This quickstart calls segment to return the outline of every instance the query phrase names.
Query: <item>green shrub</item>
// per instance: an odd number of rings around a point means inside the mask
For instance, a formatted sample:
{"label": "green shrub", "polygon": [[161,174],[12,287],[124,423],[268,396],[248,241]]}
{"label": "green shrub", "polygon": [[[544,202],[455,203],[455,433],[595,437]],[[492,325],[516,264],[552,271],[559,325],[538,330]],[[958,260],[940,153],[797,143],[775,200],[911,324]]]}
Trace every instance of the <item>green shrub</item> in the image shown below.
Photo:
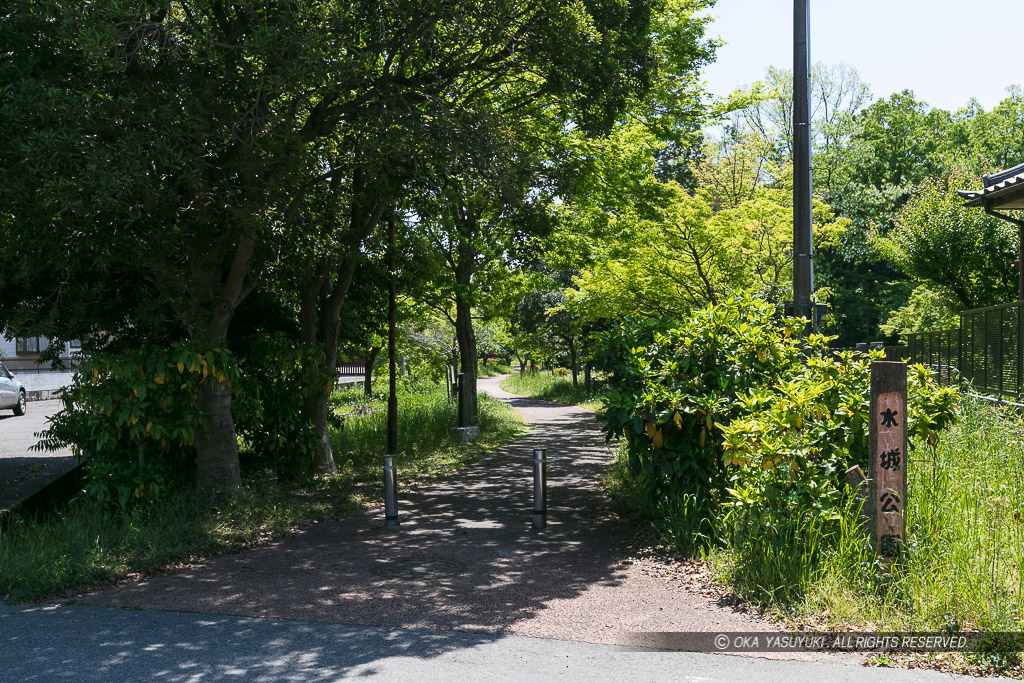
{"label": "green shrub", "polygon": [[272,335],[258,335],[246,340],[244,353],[239,355],[240,382],[236,388],[233,414],[237,434],[244,442],[246,454],[255,466],[273,468],[281,481],[305,481],[314,475],[316,466],[316,436],[311,424],[302,411],[304,401],[333,378],[324,369],[322,349],[310,350],[289,335],[280,333]]}
{"label": "green shrub", "polygon": [[[812,552],[839,524],[848,500],[844,472],[853,464],[866,468],[870,362],[879,358],[827,353],[829,338],[819,335],[800,336],[803,321],[779,316],[772,305],[743,295],[697,312],[688,320],[675,326],[627,323],[612,344],[620,359],[607,396],[606,422],[609,436],[625,439],[630,467],[654,478],[652,503],[670,517],[683,517],[661,525],[680,550],[707,543],[717,533],[739,535],[761,557],[772,547],[782,552]],[[957,390],[938,386],[922,366],[912,368],[908,382],[910,438],[935,446],[939,430],[958,415]]]}
{"label": "green shrub", "polygon": [[751,406],[738,400],[749,391],[773,385],[802,358],[798,334],[801,322],[777,316],[772,305],[744,296],[696,312],[692,318],[674,326],[661,323],[627,321],[609,344],[618,358],[606,397],[606,427],[609,437],[621,437],[627,442],[630,465],[658,478],[657,492],[694,493],[701,487],[715,497],[724,490],[728,475],[723,462],[722,427],[747,414]]}
{"label": "green shrub", "polygon": [[53,416],[51,425],[45,432],[38,447],[53,450],[69,446],[87,464],[83,497],[103,507],[112,515],[123,514],[156,498],[174,483],[191,477],[194,471],[196,430],[206,418],[197,403],[197,393],[204,384],[215,381],[233,386],[238,380],[237,370],[229,353],[223,348],[215,348],[202,352],[190,344],[179,342],[168,347],[150,347],[85,359],[71,384],[62,391],[64,409]]}
{"label": "green shrub", "polygon": [[[811,339],[811,354],[773,386],[753,388],[738,399],[747,415],[721,427],[724,448],[723,461],[734,468],[726,506],[767,529],[778,515],[810,516],[821,532],[835,529],[845,505],[845,472],[855,464],[868,471],[868,428],[870,393],[870,363],[881,355],[861,356],[845,352],[834,357],[817,346],[821,339]],[[924,366],[912,366],[908,374],[908,442],[936,445],[939,430],[958,415],[960,395],[955,388],[938,386]]]}

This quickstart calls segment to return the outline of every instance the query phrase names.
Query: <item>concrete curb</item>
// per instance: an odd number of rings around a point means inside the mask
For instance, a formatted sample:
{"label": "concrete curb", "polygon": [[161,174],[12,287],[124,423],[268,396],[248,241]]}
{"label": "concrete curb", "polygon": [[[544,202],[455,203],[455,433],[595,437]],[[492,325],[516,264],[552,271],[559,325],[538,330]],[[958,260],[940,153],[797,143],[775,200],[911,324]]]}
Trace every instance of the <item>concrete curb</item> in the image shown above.
{"label": "concrete curb", "polygon": [[35,479],[29,478],[22,490],[30,487],[35,480],[41,482],[29,493],[22,495],[11,502],[0,500],[0,519],[11,513],[19,513],[33,515],[67,501],[74,493],[84,474],[84,464],[76,461],[70,468]]}

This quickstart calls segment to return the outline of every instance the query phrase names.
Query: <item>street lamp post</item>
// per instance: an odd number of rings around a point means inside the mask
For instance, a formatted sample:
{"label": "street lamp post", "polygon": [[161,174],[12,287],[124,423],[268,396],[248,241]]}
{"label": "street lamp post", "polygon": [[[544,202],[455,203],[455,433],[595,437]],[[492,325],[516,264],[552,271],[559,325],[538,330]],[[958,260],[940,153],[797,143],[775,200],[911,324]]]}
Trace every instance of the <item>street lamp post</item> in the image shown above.
{"label": "street lamp post", "polygon": [[793,300],[789,307],[788,314],[804,318],[811,327],[815,326],[816,318],[812,302],[813,286],[812,186],[811,181],[810,65],[810,45],[809,0],[794,0],[793,137],[794,165],[794,183]]}

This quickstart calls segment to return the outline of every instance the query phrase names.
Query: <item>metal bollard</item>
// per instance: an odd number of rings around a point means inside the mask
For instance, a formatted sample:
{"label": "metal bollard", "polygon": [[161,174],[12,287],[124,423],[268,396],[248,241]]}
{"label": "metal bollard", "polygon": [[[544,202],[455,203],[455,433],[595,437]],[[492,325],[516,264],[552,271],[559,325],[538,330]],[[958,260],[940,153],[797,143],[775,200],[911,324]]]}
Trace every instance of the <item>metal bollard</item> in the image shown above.
{"label": "metal bollard", "polygon": [[547,448],[536,448],[533,450],[534,458],[534,506],[533,527],[537,529],[542,529],[546,527],[546,497],[547,453]]}
{"label": "metal bollard", "polygon": [[397,504],[397,494],[396,467],[394,461],[395,455],[384,455],[385,513],[385,527],[399,527]]}

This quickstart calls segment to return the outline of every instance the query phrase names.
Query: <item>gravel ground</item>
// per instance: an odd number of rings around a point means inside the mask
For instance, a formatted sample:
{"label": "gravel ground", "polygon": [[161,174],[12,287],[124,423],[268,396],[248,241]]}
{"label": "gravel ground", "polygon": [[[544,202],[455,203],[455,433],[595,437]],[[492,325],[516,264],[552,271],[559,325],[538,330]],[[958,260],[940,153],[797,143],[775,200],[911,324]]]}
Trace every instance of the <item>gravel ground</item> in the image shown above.
{"label": "gravel ground", "polygon": [[[499,377],[481,381],[482,390],[511,403],[533,427],[527,436],[432,486],[400,495],[400,529],[384,529],[381,509],[316,525],[298,534],[259,548],[211,560],[92,594],[86,600],[104,605],[392,628],[450,630],[491,634],[512,634],[605,644],[633,643],[633,632],[774,631],[780,627],[721,604],[650,567],[649,561],[633,562],[626,548],[632,530],[613,515],[599,483],[612,456],[592,414],[582,409],[513,396],[498,388]],[[548,527],[542,531],[532,530],[532,448],[549,448]],[[823,659],[825,654],[774,654],[774,658]]]}

